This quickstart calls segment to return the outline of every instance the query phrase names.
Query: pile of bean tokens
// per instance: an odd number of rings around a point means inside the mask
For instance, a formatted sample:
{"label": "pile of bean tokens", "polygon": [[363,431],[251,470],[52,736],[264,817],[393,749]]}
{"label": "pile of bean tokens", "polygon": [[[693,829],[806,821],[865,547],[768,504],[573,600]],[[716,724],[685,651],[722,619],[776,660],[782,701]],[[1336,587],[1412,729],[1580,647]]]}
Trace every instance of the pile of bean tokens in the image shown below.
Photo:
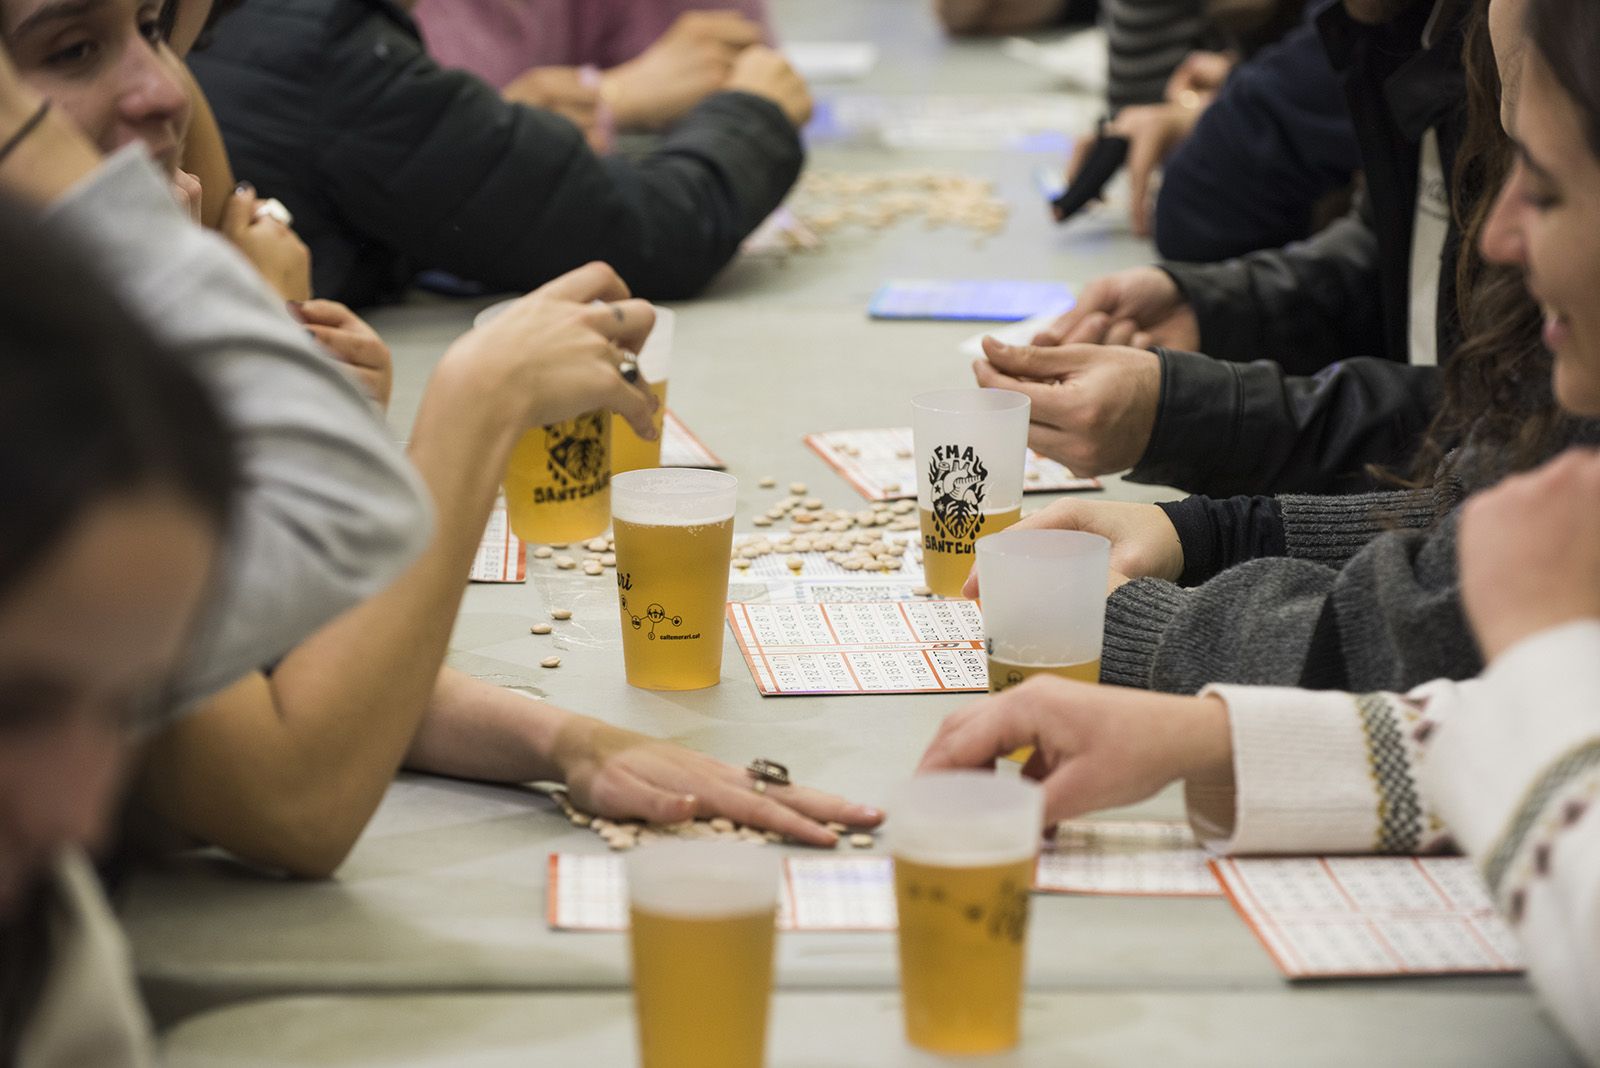
{"label": "pile of bean tokens", "polygon": [[812,170],[803,175],[791,207],[795,215],[816,234],[822,235],[846,225],[857,225],[876,230],[887,228],[902,220],[921,218],[927,227],[954,226],[973,230],[983,235],[993,235],[1004,229],[1011,207],[995,194],[993,182],[954,172],[919,170],[868,172]]}
{"label": "pile of bean tokens", "polygon": [[[573,826],[589,829],[604,840],[613,851],[620,852],[668,838],[743,841],[754,845],[783,843],[787,839],[779,833],[741,825],[725,817],[718,817],[707,820],[691,820],[665,825],[647,824],[637,821],[613,821],[584,812],[575,806],[564,789],[550,789],[550,793]],[[826,826],[839,836],[839,844],[847,843],[856,848],[870,848],[876,841],[871,834],[861,832],[851,833],[843,823],[829,822]]]}

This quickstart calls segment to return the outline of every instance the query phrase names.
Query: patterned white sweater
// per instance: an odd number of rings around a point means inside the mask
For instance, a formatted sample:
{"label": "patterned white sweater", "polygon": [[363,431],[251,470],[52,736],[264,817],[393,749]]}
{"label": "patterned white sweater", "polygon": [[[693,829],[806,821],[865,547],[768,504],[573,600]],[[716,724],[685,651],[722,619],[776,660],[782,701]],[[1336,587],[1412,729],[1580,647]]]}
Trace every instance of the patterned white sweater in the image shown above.
{"label": "patterned white sweater", "polygon": [[1355,694],[1236,686],[1209,687],[1229,706],[1234,752],[1232,782],[1191,782],[1187,790],[1191,820],[1200,839],[1211,848],[1232,853],[1418,853],[1456,846],[1474,858],[1499,906],[1519,933],[1536,987],[1588,1060],[1600,1066],[1600,620],[1561,626],[1525,640],[1498,658],[1479,678],[1464,682],[1434,681],[1405,694]]}

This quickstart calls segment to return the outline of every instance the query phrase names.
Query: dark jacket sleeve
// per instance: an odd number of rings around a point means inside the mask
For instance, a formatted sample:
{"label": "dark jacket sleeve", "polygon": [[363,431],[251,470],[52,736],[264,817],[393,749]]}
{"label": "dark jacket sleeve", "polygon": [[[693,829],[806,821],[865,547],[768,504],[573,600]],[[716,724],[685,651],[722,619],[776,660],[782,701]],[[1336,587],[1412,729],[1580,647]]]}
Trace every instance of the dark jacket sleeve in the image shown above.
{"label": "dark jacket sleeve", "polygon": [[1243,493],[1350,492],[1371,485],[1363,470],[1367,464],[1397,465],[1409,460],[1437,405],[1437,368],[1411,366],[1368,357],[1345,360],[1308,377],[1290,375],[1270,360],[1236,364],[1193,353],[1156,349],[1162,365],[1161,393],[1152,437],[1141,460],[1128,477],[1133,481],[1169,485],[1219,498]]}
{"label": "dark jacket sleeve", "polygon": [[1455,563],[1455,524],[1453,515],[1429,531],[1395,531],[1378,536],[1340,568],[1293,558],[1259,559],[1231,568],[1199,587],[1187,589],[1156,579],[1138,579],[1119,588],[1108,598],[1101,681],[1187,694],[1213,682],[1401,692],[1433,678],[1465,679],[1481,670],[1481,659],[1461,610]]}
{"label": "dark jacket sleeve", "polygon": [[1181,501],[1158,503],[1177,532],[1184,556],[1184,570],[1178,581],[1181,586],[1198,585],[1228,567],[1245,560],[1286,554],[1286,547],[1283,513],[1275,497],[1242,495],[1222,500],[1193,495]]}
{"label": "dark jacket sleeve", "polygon": [[1364,198],[1351,212],[1309,239],[1277,249],[1263,250],[1216,264],[1162,263],[1198,316],[1201,350],[1216,358],[1233,361],[1273,360],[1291,374],[1308,374],[1354,354],[1405,357],[1386,351],[1380,306],[1379,248]]}
{"label": "dark jacket sleeve", "polygon": [[669,300],[694,295],[734,255],[743,237],[776,207],[797,177],[804,156],[797,133],[775,103],[744,93],[720,93],[706,100],[643,160],[601,159],[590,150],[575,126],[552,113],[506,103],[490,85],[464,72],[442,69],[423,52],[418,41],[389,20],[366,18],[355,23],[326,54],[327,115],[317,138],[320,179],[350,226],[392,246],[419,267],[437,268],[502,289],[527,289],[593,259],[607,260],[638,295]]}
{"label": "dark jacket sleeve", "polygon": [[1340,82],[1314,24],[1309,19],[1235,69],[1188,137],[1165,164],[1156,207],[1155,241],[1163,259],[1210,263],[1262,249],[1277,248],[1310,234],[1314,205],[1328,193],[1347,187],[1362,161]]}

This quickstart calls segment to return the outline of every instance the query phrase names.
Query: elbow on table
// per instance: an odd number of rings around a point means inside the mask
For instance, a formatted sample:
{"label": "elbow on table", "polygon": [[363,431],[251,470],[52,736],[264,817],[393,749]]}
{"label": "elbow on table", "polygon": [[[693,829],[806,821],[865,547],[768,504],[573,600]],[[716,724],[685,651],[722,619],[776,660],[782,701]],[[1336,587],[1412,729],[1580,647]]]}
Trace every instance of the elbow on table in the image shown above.
{"label": "elbow on table", "polygon": [[241,827],[236,835],[218,835],[215,844],[250,864],[272,869],[300,879],[319,880],[332,877],[348,857],[366,824],[366,819],[354,819],[344,813],[334,811],[331,804],[301,796],[302,800],[261,806],[247,826]]}

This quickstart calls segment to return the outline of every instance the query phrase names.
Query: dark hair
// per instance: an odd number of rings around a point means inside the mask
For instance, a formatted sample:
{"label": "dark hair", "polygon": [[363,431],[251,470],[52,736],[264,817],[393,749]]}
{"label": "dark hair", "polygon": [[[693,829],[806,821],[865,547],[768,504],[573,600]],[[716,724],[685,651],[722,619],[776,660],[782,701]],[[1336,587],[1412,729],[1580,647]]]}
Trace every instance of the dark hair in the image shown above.
{"label": "dark hair", "polygon": [[1591,154],[1600,157],[1600,72],[1596,63],[1596,48],[1600,43],[1600,8],[1590,0],[1533,0],[1526,12],[1526,26],[1531,44],[1558,83],[1578,107]]}
{"label": "dark hair", "polygon": [[1485,262],[1479,251],[1479,240],[1512,162],[1513,149],[1500,124],[1500,83],[1487,23],[1488,0],[1478,0],[1467,21],[1463,60],[1466,77],[1467,125],[1452,175],[1452,208],[1462,238],[1456,266],[1457,311],[1463,340],[1441,367],[1441,403],[1412,466],[1408,485],[1425,485],[1455,475],[1470,486],[1537,465],[1569,441],[1576,423],[1559,409],[1552,394],[1552,359],[1540,340],[1541,316],[1517,268]]}
{"label": "dark hair", "polygon": [[[126,309],[97,273],[92,257],[54,233],[46,233],[34,212],[0,194],[0,362],[0,601],[58,545],[73,525],[100,500],[152,486],[174,493],[224,532],[237,476],[233,438],[207,390],[189,369],[162,350],[146,326]],[[38,886],[15,918],[0,926],[0,1064],[12,1063],[48,972],[50,925],[58,904],[50,886]]]}

